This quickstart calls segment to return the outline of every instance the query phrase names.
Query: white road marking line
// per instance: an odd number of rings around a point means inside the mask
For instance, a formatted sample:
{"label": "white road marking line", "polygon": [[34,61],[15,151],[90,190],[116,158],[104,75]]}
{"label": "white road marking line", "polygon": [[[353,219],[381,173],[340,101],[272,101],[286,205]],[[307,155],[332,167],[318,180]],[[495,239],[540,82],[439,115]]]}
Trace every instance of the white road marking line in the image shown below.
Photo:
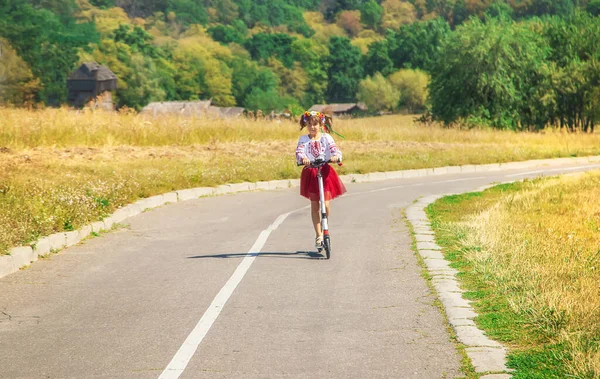
{"label": "white road marking line", "polygon": [[280,215],[267,229],[261,232],[258,238],[247,254],[228,281],[216,296],[195,327],[160,376],[159,379],[176,379],[180,377],[202,341],[216,320],[230,297],[245,275],[263,247],[272,231],[274,231],[291,214],[307,208],[305,207]]}
{"label": "white road marking line", "polygon": [[600,167],[600,165],[585,165],[583,166],[579,166],[568,168],[560,168],[544,170],[540,170],[524,172],[515,174],[508,175],[504,176],[508,178],[513,177],[515,177],[525,175],[537,174],[542,173],[547,173],[561,171],[570,171],[577,170],[585,168],[587,168],[587,169]]}

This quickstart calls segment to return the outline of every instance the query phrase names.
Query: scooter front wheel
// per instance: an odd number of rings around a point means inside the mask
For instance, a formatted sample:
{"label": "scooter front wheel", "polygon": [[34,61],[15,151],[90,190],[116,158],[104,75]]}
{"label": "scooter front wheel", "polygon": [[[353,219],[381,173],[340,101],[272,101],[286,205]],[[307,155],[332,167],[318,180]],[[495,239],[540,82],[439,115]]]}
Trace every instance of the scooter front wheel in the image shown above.
{"label": "scooter front wheel", "polygon": [[330,237],[331,236],[328,235],[324,236],[323,245],[326,255],[326,259],[330,259],[331,251],[331,244]]}

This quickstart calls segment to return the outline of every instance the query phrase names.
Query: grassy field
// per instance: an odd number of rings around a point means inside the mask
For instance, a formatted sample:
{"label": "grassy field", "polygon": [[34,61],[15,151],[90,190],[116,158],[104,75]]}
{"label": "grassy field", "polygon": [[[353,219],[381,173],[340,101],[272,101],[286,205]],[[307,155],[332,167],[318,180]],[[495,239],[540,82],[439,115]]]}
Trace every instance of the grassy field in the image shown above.
{"label": "grassy field", "polygon": [[492,337],[510,347],[509,366],[516,369],[513,378],[600,378],[600,172],[532,181],[495,187],[482,193],[474,193],[444,198],[431,205],[428,210],[435,230],[438,243],[443,246],[445,255],[460,272],[461,286],[468,291],[464,296],[475,301],[474,306],[480,316],[475,322]]}
{"label": "grassy field", "polygon": [[[29,243],[44,235],[65,230],[72,230],[110,214],[118,207],[141,198],[177,189],[249,181],[298,178],[300,173],[294,162],[294,149],[300,133],[298,124],[289,122],[253,121],[242,119],[227,121],[172,117],[150,118],[133,113],[77,112],[65,109],[49,109],[34,111],[0,108],[0,255],[11,247]],[[600,154],[600,135],[572,134],[556,131],[535,134],[480,130],[458,130],[415,124],[412,116],[388,116],[375,118],[336,121],[335,129],[347,138],[336,138],[346,160],[340,174],[513,161],[541,158],[593,155]]]}

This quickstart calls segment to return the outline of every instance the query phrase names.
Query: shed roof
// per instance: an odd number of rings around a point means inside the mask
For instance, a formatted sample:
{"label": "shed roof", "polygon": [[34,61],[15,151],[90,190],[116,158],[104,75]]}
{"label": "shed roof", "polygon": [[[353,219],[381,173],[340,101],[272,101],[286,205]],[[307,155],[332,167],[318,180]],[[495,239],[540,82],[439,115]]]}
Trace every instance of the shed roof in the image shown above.
{"label": "shed roof", "polygon": [[93,80],[98,81],[117,80],[116,75],[109,69],[105,66],[99,64],[95,62],[86,62],[81,65],[78,69],[69,76],[68,80]]}
{"label": "shed roof", "polygon": [[201,101],[180,101],[158,102],[149,103],[147,106],[142,109],[141,113],[147,114],[151,114],[154,116],[164,114],[169,114],[189,116],[206,116],[218,118],[232,118],[241,116],[245,109],[240,107],[217,107],[211,105],[212,100],[205,100]]}
{"label": "shed roof", "polygon": [[355,108],[365,112],[369,108],[363,103],[342,103],[340,104],[326,104],[314,105],[308,110],[313,111],[321,112],[328,111],[334,113],[342,113],[347,112]]}
{"label": "shed roof", "polygon": [[208,110],[210,113],[222,118],[233,118],[238,117],[242,115],[245,109],[240,107],[221,107],[211,106]]}
{"label": "shed roof", "polygon": [[206,100],[204,101],[179,101],[157,102],[150,103],[142,109],[142,113],[152,113],[153,115],[162,114],[172,114],[195,115],[200,115],[205,113],[211,105],[211,100]]}

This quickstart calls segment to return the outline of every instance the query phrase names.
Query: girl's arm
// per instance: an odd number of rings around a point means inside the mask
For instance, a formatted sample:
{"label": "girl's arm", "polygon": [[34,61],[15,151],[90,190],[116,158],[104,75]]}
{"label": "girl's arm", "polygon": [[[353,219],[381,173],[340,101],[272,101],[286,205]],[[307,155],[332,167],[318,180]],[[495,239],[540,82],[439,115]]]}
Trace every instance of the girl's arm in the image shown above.
{"label": "girl's arm", "polygon": [[306,142],[301,139],[303,138],[300,138],[298,142],[297,148],[296,151],[296,159],[298,163],[302,163],[303,159],[308,157],[306,155],[305,152],[304,154],[305,150]]}
{"label": "girl's arm", "polygon": [[342,153],[340,149],[337,146],[335,142],[331,136],[330,135],[326,135],[328,136],[328,141],[330,153],[332,157],[334,156],[338,156],[340,162],[342,159]]}

